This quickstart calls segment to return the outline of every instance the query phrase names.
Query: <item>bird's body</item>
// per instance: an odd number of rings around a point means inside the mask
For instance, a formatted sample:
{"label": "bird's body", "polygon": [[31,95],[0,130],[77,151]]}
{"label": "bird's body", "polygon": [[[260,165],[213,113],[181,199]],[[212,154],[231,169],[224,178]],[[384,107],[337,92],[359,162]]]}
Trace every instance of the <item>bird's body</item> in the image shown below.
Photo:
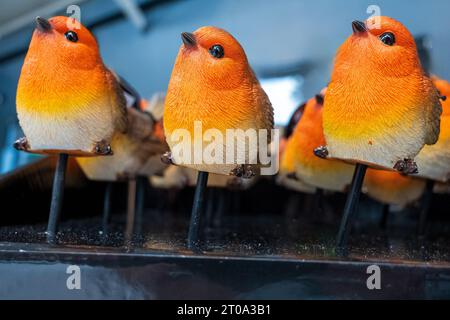
{"label": "bird's body", "polygon": [[[412,161],[425,144],[435,144],[439,134],[439,119],[441,112],[439,96],[430,78],[426,76],[421,67],[413,37],[405,27],[398,22],[388,17],[374,17],[363,23],[354,24],[355,34],[348,38],[338,51],[331,79],[325,99],[323,121],[328,157],[366,164],[375,167],[390,169],[402,167],[403,161]],[[379,22],[379,28],[375,25]]]}
{"label": "bird's body", "polygon": [[314,148],[325,143],[322,124],[323,102],[318,100],[318,98],[313,98],[308,101],[305,107],[301,118],[287,142],[281,163],[280,173],[286,175],[295,174],[295,177],[302,183],[317,188],[333,191],[345,191],[346,187],[350,185],[354,168],[353,166],[337,160],[327,160],[316,157],[313,152]]}
{"label": "bird's body", "polygon": [[425,146],[421,151],[416,158],[417,164],[420,168],[419,175],[421,177],[444,183],[447,183],[450,179],[450,99],[450,83],[444,80],[434,77],[433,81],[436,87],[442,96],[446,97],[442,103],[443,107],[443,112],[441,116],[441,128],[439,138],[435,145]]}
{"label": "bird's body", "polygon": [[[167,141],[172,151],[173,163],[206,172],[228,175],[237,167],[235,162],[228,163],[225,159],[226,150],[220,160],[213,164],[208,164],[203,161],[197,163],[181,160],[172,148],[180,142],[171,135],[178,129],[186,130],[191,135],[191,139],[184,142],[192,146],[202,141],[203,137],[196,135],[194,123],[200,121],[203,134],[210,129],[216,130],[225,138],[227,129],[255,130],[266,129],[270,131],[273,127],[273,110],[269,100],[248,64],[244,51],[237,41],[228,33],[220,29],[212,27],[204,27],[191,34],[194,40],[192,45],[183,45],[178,55],[172,75],[167,94],[164,116],[164,127]],[[224,50],[224,56],[219,58],[213,57],[209,51],[214,45],[221,45]],[[226,141],[223,141],[223,151],[226,147]],[[197,150],[204,151],[204,146]],[[246,157],[250,154],[247,148]]]}
{"label": "bird's body", "polygon": [[384,204],[397,206],[403,208],[412,203],[420,199],[424,192],[426,183],[424,180],[407,177],[395,172],[382,170],[368,169],[364,182],[363,191],[372,198]]}
{"label": "bird's body", "polygon": [[67,33],[71,31],[67,27],[67,17],[56,17],[47,22],[41,22],[47,29],[37,29],[34,34],[22,69],[17,92],[17,112],[20,123],[26,137],[25,151],[39,153],[66,153],[79,156],[97,156],[102,146],[107,148],[115,131],[126,131],[125,98],[114,76],[103,64],[96,41],[87,29],[80,25],[76,42],[67,40]]}

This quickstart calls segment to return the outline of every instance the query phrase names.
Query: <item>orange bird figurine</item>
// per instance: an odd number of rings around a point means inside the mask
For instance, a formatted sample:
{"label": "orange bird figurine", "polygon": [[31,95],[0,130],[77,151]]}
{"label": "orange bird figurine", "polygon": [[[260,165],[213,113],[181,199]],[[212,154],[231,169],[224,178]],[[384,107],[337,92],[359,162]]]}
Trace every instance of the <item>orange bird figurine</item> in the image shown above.
{"label": "orange bird figurine", "polygon": [[350,185],[354,169],[354,166],[335,160],[326,160],[316,157],[313,152],[314,148],[318,145],[324,144],[322,121],[323,105],[324,99],[323,94],[320,94],[309,100],[304,108],[303,114],[287,143],[284,152],[281,163],[280,172],[294,177],[304,184],[321,189],[333,191],[342,192]]}
{"label": "orange bird figurine", "polygon": [[64,153],[79,156],[111,155],[112,151],[109,144],[115,131],[126,132],[126,117],[125,100],[119,84],[115,77],[103,63],[96,40],[89,30],[80,24],[78,29],[69,29],[70,19],[65,17],[55,17],[48,20],[38,17],[36,21],[36,26],[22,70],[17,91],[17,114],[25,137],[16,142],[15,147],[20,150],[37,153],[52,154]]}
{"label": "orange bird figurine", "polygon": [[104,156],[113,154],[110,143],[115,132],[125,132],[127,128],[126,101],[119,80],[104,66],[95,37],[75,19],[63,17],[55,17],[48,20],[37,16],[35,29],[22,69],[17,89],[16,106],[20,125],[25,135],[13,145],[16,149],[33,153],[48,154],[58,154],[59,158],[55,172],[50,213],[47,231],[47,238],[50,243],[54,242],[63,199],[65,175],[69,155],[78,156]]}
{"label": "orange bird figurine", "polygon": [[439,138],[436,144],[431,146],[425,146],[416,158],[417,164],[420,168],[418,176],[442,183],[447,183],[450,178],[450,101],[446,98],[450,96],[450,83],[442,79],[433,76],[433,82],[440,93],[443,107],[443,112],[441,116],[441,128]]}
{"label": "orange bird figurine", "polygon": [[440,117],[442,110],[439,95],[431,80],[421,67],[415,42],[409,31],[399,22],[389,17],[375,16],[364,22],[356,21],[352,23],[353,33],[338,50],[326,96],[323,114],[323,125],[326,144],[314,150],[316,155],[323,158],[334,158],[357,164],[344,211],[337,239],[337,252],[341,255],[347,255],[347,241],[350,233],[351,223],[355,216],[365,174],[368,166],[393,170],[406,174],[414,174],[421,170],[413,160],[425,144],[433,145],[438,139],[440,127]]}
{"label": "orange bird figurine", "polygon": [[[204,132],[210,129],[217,129],[225,138],[227,129],[256,129],[265,129],[270,131],[273,127],[273,111],[272,106],[266,94],[261,87],[249,64],[244,50],[235,38],[227,32],[220,28],[210,27],[203,27],[192,33],[182,33],[183,44],[177,57],[168,89],[164,117],[164,125],[168,146],[173,150],[173,146],[179,142],[171,137],[176,129],[185,129],[194,137],[194,122],[200,121]],[[225,158],[227,152],[223,151],[222,163],[217,164],[193,163],[184,163],[173,153],[169,155],[167,160],[173,163],[206,172],[227,175],[235,175],[239,177],[251,177],[256,173],[257,168],[226,163]],[[189,145],[195,145],[195,140],[188,141]],[[249,156],[248,148],[245,157]]]}
{"label": "orange bird figurine", "polygon": [[325,101],[323,121],[326,146],[316,149],[316,155],[323,157],[336,158],[355,163],[360,163],[375,167],[394,169],[406,174],[417,173],[419,169],[413,160],[425,144],[431,145],[436,143],[439,135],[441,107],[438,93],[431,80],[424,72],[420,64],[415,42],[411,34],[400,22],[388,17],[372,17],[367,22],[353,21],[354,34],[347,39],[337,52],[334,68]]}
{"label": "orange bird figurine", "polygon": [[[164,115],[164,126],[166,138],[171,151],[162,158],[164,162],[199,170],[188,238],[188,247],[196,252],[199,248],[200,226],[200,218],[204,200],[204,193],[208,180],[208,173],[250,178],[257,174],[260,168],[255,158],[261,145],[248,144],[246,137],[233,139],[233,147],[225,142],[228,129],[239,129],[244,132],[252,128],[258,136],[261,129],[269,130],[268,137],[274,124],[272,106],[266,94],[261,87],[249,64],[244,50],[235,38],[224,30],[210,26],[203,27],[192,33],[182,33],[183,44],[179,51],[172,74],[167,93]],[[215,131],[215,137],[222,136],[223,142],[215,141],[204,146],[202,132]],[[213,162],[196,159],[198,155],[202,156],[212,143],[215,147],[214,152]],[[175,134],[181,130],[190,136],[179,142]],[[183,154],[173,151],[182,145]],[[197,125],[201,126],[199,138]],[[236,156],[236,149],[242,158]],[[186,157],[186,153],[190,153],[191,157]],[[229,151],[235,154],[231,157]],[[245,150],[240,149],[244,144]]]}

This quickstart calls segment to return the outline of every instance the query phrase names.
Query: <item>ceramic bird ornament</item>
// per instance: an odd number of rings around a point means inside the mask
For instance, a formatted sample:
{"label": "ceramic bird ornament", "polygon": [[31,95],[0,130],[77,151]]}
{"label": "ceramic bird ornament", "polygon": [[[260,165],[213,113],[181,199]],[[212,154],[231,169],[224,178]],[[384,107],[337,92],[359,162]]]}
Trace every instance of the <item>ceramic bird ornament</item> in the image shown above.
{"label": "ceramic bird ornament", "polygon": [[[244,50],[235,38],[224,30],[214,27],[203,27],[192,33],[182,33],[183,42],[174,67],[167,94],[164,116],[164,123],[165,133],[171,152],[164,157],[164,161],[205,172],[249,178],[258,173],[258,164],[249,164],[251,156],[255,154],[258,148],[251,145],[246,145],[245,154],[245,165],[237,163],[236,158],[226,161],[226,148],[232,148],[225,139],[227,129],[255,130],[266,129],[269,134],[273,126],[273,111],[272,106],[266,94],[261,87],[249,64]],[[223,143],[218,147],[224,150],[221,155],[217,152],[218,159],[211,163],[203,161],[186,161],[173,149],[181,144],[186,144],[186,150],[194,150],[192,154],[204,152],[207,147],[205,142],[201,148],[194,147],[202,144],[202,138],[195,134],[195,122],[201,124],[203,134],[211,129],[221,134],[224,138]],[[187,141],[180,142],[174,133],[180,128],[190,133],[191,138]]]}
{"label": "ceramic bird ornament", "polygon": [[74,24],[69,22],[69,18],[59,16],[47,20],[40,17],[36,18],[36,27],[22,69],[18,85],[16,102],[19,121],[25,136],[14,144],[17,149],[33,153],[48,154],[58,154],[63,153],[76,156],[88,156],[111,155],[113,151],[110,144],[115,132],[127,132],[127,115],[124,95],[119,83],[114,75],[103,63],[96,40],[89,30],[80,24],[75,30],[68,27]]}
{"label": "ceramic bird ornament", "polygon": [[437,142],[440,128],[440,116],[442,111],[439,94],[431,80],[424,72],[420,64],[415,42],[409,31],[399,22],[391,18],[383,16],[371,18],[365,22],[353,21],[353,33],[338,50],[331,79],[325,99],[323,115],[323,125],[326,144],[316,149],[315,154],[320,157],[341,159],[353,163],[358,163],[377,168],[396,170],[405,174],[417,173],[421,168],[413,161],[424,145],[431,145]]}

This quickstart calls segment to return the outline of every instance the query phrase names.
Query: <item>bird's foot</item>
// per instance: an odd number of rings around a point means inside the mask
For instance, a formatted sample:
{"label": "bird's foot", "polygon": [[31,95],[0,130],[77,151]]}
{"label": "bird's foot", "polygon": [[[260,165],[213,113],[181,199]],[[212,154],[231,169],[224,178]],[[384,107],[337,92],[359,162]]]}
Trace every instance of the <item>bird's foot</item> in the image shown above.
{"label": "bird's foot", "polygon": [[113,155],[113,152],[111,147],[110,144],[106,143],[107,142],[103,140],[101,141],[96,143],[94,146],[93,152],[98,155],[105,156],[109,156]]}
{"label": "bird's foot", "polygon": [[326,146],[320,146],[314,150],[314,155],[315,155],[320,158],[325,159],[328,157],[329,153],[329,152]]}
{"label": "bird's foot", "polygon": [[256,175],[256,174],[252,166],[250,165],[239,165],[230,172],[230,175],[240,178],[246,179],[250,179]]}
{"label": "bird's foot", "polygon": [[161,160],[164,164],[169,165],[175,165],[175,163],[173,159],[172,154],[171,152],[167,152],[165,153],[161,156]]}
{"label": "bird's foot", "polygon": [[18,139],[13,145],[16,150],[23,151],[28,151],[30,148],[28,141],[26,137],[21,137],[23,138]]}
{"label": "bird's foot", "polygon": [[395,164],[394,169],[398,171],[400,173],[406,175],[414,174],[418,174],[419,173],[417,165],[412,159],[403,159],[405,160],[400,160]]}

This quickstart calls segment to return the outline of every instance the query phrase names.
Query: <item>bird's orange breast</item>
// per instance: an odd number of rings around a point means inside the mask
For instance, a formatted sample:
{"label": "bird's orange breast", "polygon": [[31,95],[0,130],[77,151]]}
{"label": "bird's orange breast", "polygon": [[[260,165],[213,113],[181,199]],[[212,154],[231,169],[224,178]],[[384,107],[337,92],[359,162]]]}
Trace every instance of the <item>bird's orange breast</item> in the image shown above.
{"label": "bird's orange breast", "polygon": [[263,123],[258,123],[258,114],[263,112],[259,103],[258,95],[263,93],[251,70],[236,70],[232,75],[234,79],[228,82],[204,74],[208,71],[202,70],[201,64],[193,64],[185,63],[185,59],[193,59],[181,50],[176,62],[167,93],[164,117],[164,127],[167,134],[177,129],[185,129],[194,134],[194,121],[201,121],[203,130],[214,129],[224,132],[228,129],[244,129],[253,128],[258,129],[264,127]]}
{"label": "bird's orange breast", "polygon": [[72,114],[76,114],[87,107],[104,103],[109,104],[109,100],[112,95],[105,76],[104,70],[100,67],[93,70],[86,70],[72,69],[70,72],[65,70],[61,71],[48,69],[44,60],[27,60],[22,70],[17,92],[17,106],[18,112],[22,111],[36,114],[40,116],[54,117],[60,115],[68,117]]}
{"label": "bird's orange breast", "polygon": [[411,127],[422,122],[423,113],[421,109],[427,101],[421,95],[421,88],[417,85],[421,81],[414,75],[394,80],[377,75],[376,71],[362,69],[359,74],[343,75],[339,72],[335,74],[328,88],[327,95],[325,100],[324,125],[327,134],[336,139],[351,142],[364,140],[368,144],[376,144],[383,140],[384,136],[389,133],[393,135],[399,127]]}

